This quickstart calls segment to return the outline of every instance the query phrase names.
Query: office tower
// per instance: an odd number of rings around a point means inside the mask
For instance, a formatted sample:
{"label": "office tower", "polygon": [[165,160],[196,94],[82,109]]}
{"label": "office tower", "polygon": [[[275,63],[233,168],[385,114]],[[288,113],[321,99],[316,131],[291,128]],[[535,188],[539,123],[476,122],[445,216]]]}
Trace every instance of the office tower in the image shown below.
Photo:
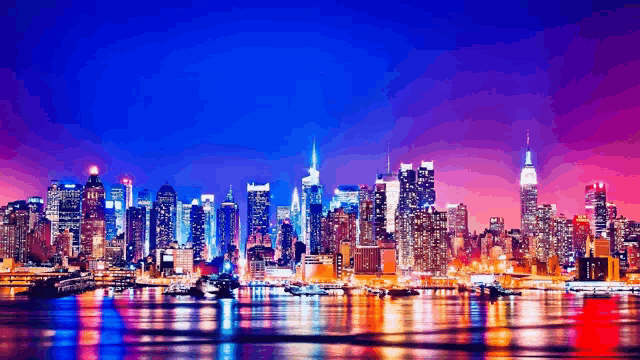
{"label": "office tower", "polygon": [[500,236],[505,231],[504,218],[502,217],[491,217],[489,223],[489,229],[494,235],[495,236]]}
{"label": "office tower", "polygon": [[387,157],[387,172],[384,174],[377,174],[376,184],[381,183],[385,184],[387,212],[387,220],[386,224],[388,233],[392,235],[396,233],[396,227],[395,223],[396,219],[396,212],[400,195],[400,183],[397,174],[391,172],[390,155],[388,150]]}
{"label": "office tower", "polygon": [[195,262],[201,262],[207,260],[207,250],[205,229],[205,225],[207,218],[203,206],[195,204],[191,206],[190,215],[190,227],[191,241],[193,249],[193,258]]}
{"label": "office tower", "polygon": [[333,210],[337,208],[342,208],[346,212],[358,213],[359,198],[358,197],[359,187],[355,185],[340,185],[334,191],[334,195],[331,201],[330,210]]}
{"label": "office tower", "polygon": [[580,215],[575,215],[573,219],[573,249],[575,253],[575,259],[586,256],[586,242],[588,237],[591,236],[591,231],[589,219],[587,215],[582,214]]}
{"label": "office tower", "polygon": [[37,223],[44,215],[44,202],[42,198],[38,196],[33,196],[28,198],[27,202],[27,206],[29,210],[29,229],[30,231],[34,229]]}
{"label": "office tower", "polygon": [[151,193],[148,189],[144,189],[138,192],[138,207],[145,209],[145,230],[144,253],[145,256],[149,254],[150,250],[150,243],[151,221],[151,214],[152,208]]}
{"label": "office tower", "polygon": [[[27,236],[27,259],[39,263],[47,261],[51,258],[52,254],[51,227],[51,223],[41,212],[41,216],[37,217],[32,226],[31,224]],[[30,216],[32,213],[30,208],[30,210]]]}
{"label": "office tower", "polygon": [[117,236],[125,233],[125,229],[126,205],[126,192],[127,190],[123,184],[117,184],[112,186],[110,191],[111,193],[111,200],[114,201],[114,205],[116,217],[116,222]]}
{"label": "office tower", "polygon": [[229,261],[237,261],[240,232],[240,220],[238,204],[234,201],[231,186],[229,192],[217,211],[217,255],[222,256]]}
{"label": "office tower", "polygon": [[447,240],[448,236],[447,219],[447,213],[437,211],[432,207],[416,210],[411,218],[413,231],[413,248],[412,255],[414,256],[413,265],[414,271],[428,274],[434,276],[446,276],[447,268]]}
{"label": "office tower", "polygon": [[80,232],[82,215],[81,211],[83,187],[79,184],[65,184],[60,187],[61,190],[59,206],[59,216],[58,231],[62,232],[68,229],[72,236],[72,252],[71,256],[76,256],[81,252],[80,236]]}
{"label": "office tower", "polygon": [[556,208],[554,204],[541,204],[537,206],[536,219],[536,235],[534,243],[534,247],[535,257],[542,262],[547,262],[550,257],[554,255],[553,250],[553,225],[556,214]]}
{"label": "office tower", "polygon": [[[336,254],[340,253],[340,244],[344,242],[349,244],[351,248],[355,248],[357,232],[357,213],[346,211],[342,208],[337,208],[327,213],[325,231],[322,235],[323,241],[323,245],[320,252],[326,254]],[[343,260],[349,265],[349,258]]]}
{"label": "office tower", "polygon": [[607,202],[606,206],[607,210],[607,223],[609,223],[618,218],[617,206],[616,204],[611,202]]}
{"label": "office tower", "polygon": [[606,237],[607,212],[606,191],[606,187],[602,182],[585,186],[585,211],[590,223],[590,229],[593,231],[596,238]]}
{"label": "office tower", "polygon": [[177,217],[177,206],[176,193],[172,186],[165,184],[159,190],[156,195],[155,209],[155,244],[157,249],[166,249],[170,247],[171,242],[175,241],[177,237],[176,229]]}
{"label": "office tower", "polygon": [[278,226],[286,219],[290,219],[291,217],[291,211],[289,206],[277,206],[276,211],[276,218]]}
{"label": "office tower", "polygon": [[467,206],[463,204],[448,204],[447,207],[448,231],[449,234],[454,237],[467,237],[469,233],[468,228],[468,215]]}
{"label": "office tower", "polygon": [[411,268],[414,260],[411,227],[413,211],[417,208],[416,175],[411,164],[401,164],[398,176],[400,184],[400,194],[396,214],[396,234],[395,238],[396,242],[398,261],[398,267],[402,270],[407,270]]}
{"label": "office tower", "polygon": [[323,216],[322,211],[322,204],[310,204],[308,221],[309,233],[310,254],[320,254],[322,251],[322,220]]}
{"label": "office tower", "polygon": [[248,239],[259,234],[261,238],[268,234],[269,230],[270,210],[270,187],[269,183],[262,185],[253,183],[251,184],[247,184],[247,192],[248,196],[247,207],[247,239]]}
{"label": "office tower", "polygon": [[5,258],[12,258],[19,262],[26,262],[28,254],[29,213],[29,209],[25,200],[10,202],[7,206],[3,219],[2,230],[0,234],[0,257]]}
{"label": "office tower", "polygon": [[372,243],[369,245],[375,245],[388,242],[387,222],[386,185],[385,183],[376,183],[374,187],[372,198],[373,205],[372,224]]}
{"label": "office tower", "polygon": [[613,219],[610,223],[609,231],[610,233],[609,238],[611,242],[611,249],[613,254],[618,254],[623,251],[624,243],[627,239],[632,233],[630,226],[630,221],[623,216]]}
{"label": "office tower", "polygon": [[424,208],[435,205],[436,196],[434,174],[434,166],[433,161],[422,161],[420,166],[416,172],[416,185],[418,208]]}
{"label": "office tower", "polygon": [[133,182],[131,178],[127,177],[126,177],[121,180],[121,184],[123,185],[124,189],[124,197],[125,213],[127,208],[128,209],[133,206]]}
{"label": "office tower", "polygon": [[188,202],[186,203],[179,200],[177,202],[176,212],[177,222],[177,226],[176,230],[177,236],[177,240],[180,245],[185,245],[192,240],[191,227],[191,210],[194,205],[198,205],[198,199],[193,199],[190,203]]}
{"label": "office tower", "polygon": [[[359,192],[359,201],[358,224],[359,228],[358,235],[358,245],[367,246],[374,245],[373,236],[373,217],[374,211],[373,207],[372,192],[368,189],[367,185],[360,185]],[[386,198],[385,200],[385,211],[386,209]]]}
{"label": "office tower", "polygon": [[280,227],[278,233],[278,238],[276,246],[278,253],[279,253],[278,262],[280,266],[287,266],[292,265],[292,261],[294,260],[294,234],[293,227],[290,220],[285,218],[280,224]]}
{"label": "office tower", "polygon": [[102,259],[105,257],[106,228],[105,207],[105,189],[98,176],[98,168],[92,167],[90,175],[85,185],[82,195],[82,202],[81,207],[82,213],[81,236],[81,250],[87,258]]}
{"label": "office tower", "polygon": [[[317,160],[315,143],[315,139],[313,142],[312,157],[312,165],[309,171],[309,176],[302,178],[302,185],[301,208],[301,233],[300,239],[305,244],[308,251],[314,248],[310,243],[310,236],[311,231],[310,220],[311,205],[318,204],[322,207],[323,189],[324,191],[323,185],[320,185],[319,180],[319,172],[317,169]],[[319,247],[318,243],[315,248]]]}
{"label": "office tower", "polygon": [[135,207],[131,206],[126,211],[126,220],[127,228],[125,232],[126,236],[126,245],[125,258],[127,262],[137,262],[144,259],[145,255],[146,218],[146,207]]}
{"label": "office tower", "polygon": [[[183,230],[183,223],[184,219],[183,210],[183,203],[181,200],[177,200],[176,205],[176,240],[179,245],[187,244],[186,243],[188,240],[188,232],[186,232],[186,238],[183,242],[183,237],[185,237],[185,233]],[[187,207],[190,207],[189,203]]]}
{"label": "office tower", "polygon": [[213,194],[203,194],[200,198],[204,213],[205,221],[205,242],[207,250],[206,259],[211,260],[214,256],[216,244],[216,225],[215,218],[216,220],[215,207],[215,198]]}
{"label": "office tower", "polygon": [[529,145],[529,134],[527,134],[527,143],[525,161],[525,165],[521,171],[520,184],[521,216],[521,227],[523,236],[532,238],[535,237],[537,205],[538,191],[537,174],[532,162],[532,154]]}
{"label": "office tower", "polygon": [[554,252],[558,257],[558,261],[560,265],[566,267],[571,265],[574,261],[575,257],[572,238],[573,234],[573,222],[571,218],[567,218],[564,214],[560,214],[554,219],[553,234],[554,234],[552,247],[555,249]]}
{"label": "office tower", "polygon": [[115,239],[117,235],[116,221],[116,217],[114,201],[110,200],[105,200],[105,219],[106,235],[106,239],[107,243],[108,243]]}
{"label": "office tower", "polygon": [[297,236],[301,236],[301,215],[300,198],[297,187],[294,187],[290,209],[291,213],[290,217],[291,219],[291,224],[293,228],[294,233]]}
{"label": "office tower", "polygon": [[61,194],[60,183],[56,180],[52,180],[51,184],[47,190],[47,198],[45,210],[45,215],[47,219],[51,222],[51,238],[54,239],[56,238],[59,232],[58,228],[59,220],[59,206]]}

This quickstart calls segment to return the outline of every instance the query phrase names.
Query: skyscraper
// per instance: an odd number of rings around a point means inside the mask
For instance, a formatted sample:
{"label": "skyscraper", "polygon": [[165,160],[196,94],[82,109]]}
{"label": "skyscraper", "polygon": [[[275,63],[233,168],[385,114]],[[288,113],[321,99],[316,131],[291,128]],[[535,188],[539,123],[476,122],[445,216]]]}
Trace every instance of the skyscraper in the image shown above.
{"label": "skyscraper", "polygon": [[51,222],[51,238],[54,239],[58,236],[59,232],[59,205],[61,196],[61,192],[60,183],[56,180],[52,180],[51,184],[47,190],[47,197],[45,211],[45,215],[47,219]]}
{"label": "skyscraper", "polygon": [[388,150],[387,157],[387,172],[384,174],[378,174],[376,180],[376,184],[381,183],[385,183],[385,188],[387,212],[387,220],[386,224],[388,233],[392,235],[396,233],[396,212],[400,195],[400,185],[397,174],[392,172],[391,168],[390,155]]}
{"label": "skyscraper", "polygon": [[127,177],[124,177],[121,182],[124,187],[125,194],[124,199],[125,211],[130,208],[133,204],[133,189],[132,191],[133,182],[131,178]]}
{"label": "skyscraper", "polygon": [[193,259],[197,262],[205,261],[207,258],[205,229],[206,215],[203,206],[195,204],[191,206],[190,213],[190,227],[191,241],[193,249]]}
{"label": "skyscraper", "polygon": [[520,182],[521,217],[521,227],[523,236],[531,238],[535,237],[536,225],[537,201],[538,197],[538,186],[536,170],[532,162],[532,154],[529,145],[529,134],[527,134],[527,143],[525,161],[525,165],[521,171]]}
{"label": "skyscraper", "polygon": [[575,253],[574,253],[572,237],[573,233],[573,222],[571,218],[566,218],[564,214],[560,214],[554,219],[553,234],[553,244],[554,252],[558,257],[559,264],[562,266],[569,266],[575,261]]}
{"label": "skyscraper", "polygon": [[83,186],[79,184],[65,184],[60,187],[59,218],[58,229],[59,233],[68,230],[72,237],[72,243],[71,248],[72,252],[71,256],[77,256],[81,250],[80,239],[80,232],[82,215],[81,210]]}
{"label": "skyscraper", "polygon": [[491,217],[489,223],[489,229],[494,235],[495,236],[500,236],[503,234],[505,230],[504,219],[503,217]]}
{"label": "skyscraper", "polygon": [[310,205],[308,221],[309,234],[310,254],[320,254],[322,251],[322,242],[323,238],[322,229],[322,220],[323,216],[322,208],[322,204],[317,204],[315,203]]}
{"label": "skyscraper", "polygon": [[81,250],[88,258],[99,259],[105,258],[106,236],[105,196],[105,189],[98,176],[98,169],[92,166],[91,173],[82,193],[82,202],[81,206],[82,212],[81,235]]}
{"label": "skyscraper", "polygon": [[201,204],[203,208],[205,221],[204,226],[206,248],[208,249],[206,256],[207,261],[208,260],[212,259],[215,251],[215,240],[216,236],[215,221],[216,216],[215,211],[215,198],[213,194],[202,194],[201,197]]}
{"label": "skyscraper", "polygon": [[151,193],[148,189],[144,189],[138,192],[138,207],[145,209],[145,231],[144,254],[146,256],[149,254],[150,248],[151,217],[152,205],[151,197]]}
{"label": "skyscraper", "polygon": [[604,183],[600,182],[592,185],[587,185],[585,188],[585,211],[589,221],[591,230],[593,231],[596,238],[606,237],[606,229],[608,217],[607,210],[606,191],[606,187]]}
{"label": "skyscraper", "polygon": [[105,219],[106,235],[106,239],[107,243],[108,243],[115,239],[117,235],[116,220],[115,205],[113,200],[105,200]]}
{"label": "skyscraper", "polygon": [[231,187],[230,186],[229,192],[217,211],[217,250],[218,256],[222,256],[227,260],[237,262],[238,254],[238,249],[240,234],[239,209],[237,204],[234,200]]}
{"label": "skyscraper", "polygon": [[356,185],[339,185],[334,191],[334,195],[330,205],[330,210],[333,210],[337,208],[342,208],[346,212],[358,213],[358,197],[359,187]]}
{"label": "skyscraper", "polygon": [[554,219],[556,215],[556,208],[554,204],[540,204],[537,209],[536,216],[536,234],[534,244],[534,254],[537,259],[543,262],[547,262],[550,257],[554,255],[553,240],[554,235],[553,230]]}
{"label": "skyscraper", "polygon": [[[323,248],[321,252],[325,254],[336,254],[340,253],[340,243],[349,243],[350,248],[355,249],[355,244],[357,229],[357,214],[353,212],[349,212],[340,207],[328,212],[326,222],[327,222],[326,233],[322,233],[323,243]],[[349,258],[343,260],[348,264],[350,260]]]}
{"label": "skyscraper", "polygon": [[396,244],[398,260],[398,267],[403,270],[407,270],[412,267],[414,258],[413,254],[412,223],[411,217],[417,206],[416,173],[412,168],[412,164],[401,164],[398,176],[400,184],[400,195],[396,213]]}
{"label": "skyscraper", "polygon": [[[359,230],[358,235],[359,239],[357,245],[367,246],[374,245],[373,236],[373,227],[372,229],[374,212],[373,206],[372,193],[368,188],[367,185],[360,185],[359,192],[359,203],[358,222]],[[386,209],[386,198],[385,200],[385,211]]]}
{"label": "skyscraper", "polygon": [[372,245],[376,245],[380,243],[384,243],[388,242],[387,222],[386,185],[384,182],[375,184],[372,198],[373,202],[372,229]]}
{"label": "skyscraper", "polygon": [[155,210],[155,236],[156,234],[155,244],[158,249],[167,249],[172,241],[176,240],[177,204],[176,193],[172,186],[165,184],[159,190],[156,195]]}
{"label": "skyscraper", "polygon": [[247,207],[247,241],[253,236],[258,236],[263,237],[269,233],[270,207],[271,203],[270,194],[270,185],[267,183],[262,185],[253,183],[251,184],[247,184],[247,192],[248,196]]}
{"label": "skyscraper", "polygon": [[135,207],[131,206],[126,211],[126,220],[127,228],[125,232],[126,236],[126,242],[125,259],[130,262],[132,261],[136,262],[144,259],[145,255],[146,217],[146,207]]}
{"label": "skyscraper", "polygon": [[[300,237],[303,243],[305,243],[307,250],[313,250],[310,242],[311,224],[310,226],[311,205],[318,204],[322,207],[323,189],[324,191],[323,185],[320,185],[319,181],[319,172],[317,169],[317,159],[315,141],[313,141],[312,158],[312,165],[309,171],[309,176],[303,178],[302,181],[301,216],[301,232]],[[315,246],[319,247],[319,243]],[[316,231],[319,233],[320,229]]]}
{"label": "skyscraper", "polygon": [[461,237],[465,238],[469,235],[468,224],[468,215],[467,206],[463,204],[447,204],[448,233],[452,236],[457,237]]}
{"label": "skyscraper", "polygon": [[416,185],[418,208],[424,208],[435,205],[436,198],[434,174],[434,166],[433,161],[422,161],[420,166],[417,170],[416,175]]}
{"label": "skyscraper", "polygon": [[280,256],[279,255],[278,261],[281,266],[287,266],[292,265],[292,261],[294,260],[294,246],[293,239],[294,241],[293,227],[289,219],[284,219],[280,224],[280,228],[278,232],[278,239],[276,248]]}
{"label": "skyscraper", "polygon": [[124,185],[120,184],[116,184],[111,186],[111,198],[114,203],[115,212],[116,216],[116,223],[117,235],[123,234],[125,232],[126,202],[126,189]]}
{"label": "skyscraper", "polygon": [[291,219],[291,223],[294,232],[297,236],[301,236],[301,215],[300,198],[297,187],[294,187],[290,209],[291,213],[290,217]]}
{"label": "skyscraper", "polygon": [[575,259],[586,256],[586,244],[587,238],[591,236],[591,230],[590,226],[589,219],[586,215],[582,214],[580,215],[575,215],[573,219],[573,249],[575,253]]}
{"label": "skyscraper", "polygon": [[413,269],[418,272],[425,273],[435,276],[445,276],[447,271],[447,213],[437,211],[432,207],[416,210],[411,218],[413,231],[413,246],[412,255],[414,256],[413,265]]}

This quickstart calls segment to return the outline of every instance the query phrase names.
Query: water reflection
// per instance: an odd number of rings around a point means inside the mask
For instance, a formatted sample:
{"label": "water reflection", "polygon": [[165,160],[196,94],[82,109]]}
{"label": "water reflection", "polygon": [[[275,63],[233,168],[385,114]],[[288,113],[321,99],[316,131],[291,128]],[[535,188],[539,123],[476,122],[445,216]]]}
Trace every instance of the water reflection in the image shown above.
{"label": "water reflection", "polygon": [[148,288],[115,293],[101,290],[59,299],[33,300],[8,292],[0,293],[0,352],[10,358],[101,359],[157,358],[166,359],[207,358],[227,359],[280,358],[344,358],[389,359],[427,357],[441,357],[467,359],[535,357],[555,356],[558,352],[567,357],[625,357],[638,356],[640,300],[626,295],[617,295],[610,299],[587,299],[575,294],[530,291],[517,298],[493,301],[471,294],[459,295],[452,291],[425,291],[419,296],[408,298],[382,298],[366,295],[346,296],[339,292],[323,297],[294,297],[278,289],[239,289],[236,299],[169,297],[162,295],[160,289]]}

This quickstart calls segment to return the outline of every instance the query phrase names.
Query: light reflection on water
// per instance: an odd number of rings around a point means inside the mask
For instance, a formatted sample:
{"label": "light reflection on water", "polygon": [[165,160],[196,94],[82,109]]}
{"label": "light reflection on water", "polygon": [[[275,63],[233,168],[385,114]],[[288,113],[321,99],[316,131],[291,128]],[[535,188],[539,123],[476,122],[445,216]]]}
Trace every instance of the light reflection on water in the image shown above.
{"label": "light reflection on water", "polygon": [[610,299],[587,299],[575,294],[528,291],[521,297],[489,301],[470,294],[458,294],[454,291],[424,291],[417,297],[395,299],[364,295],[347,296],[338,293],[323,297],[294,297],[277,288],[239,289],[236,299],[224,299],[162,296],[160,288],[145,288],[116,293],[100,290],[65,298],[32,300],[8,291],[0,290],[0,354],[7,358],[104,359],[154,358],[175,359],[213,358],[220,359],[330,358],[395,359],[423,357],[441,357],[465,359],[542,357],[560,354],[564,357],[624,357],[639,356],[637,345],[640,340],[639,299],[625,295],[616,295]]}

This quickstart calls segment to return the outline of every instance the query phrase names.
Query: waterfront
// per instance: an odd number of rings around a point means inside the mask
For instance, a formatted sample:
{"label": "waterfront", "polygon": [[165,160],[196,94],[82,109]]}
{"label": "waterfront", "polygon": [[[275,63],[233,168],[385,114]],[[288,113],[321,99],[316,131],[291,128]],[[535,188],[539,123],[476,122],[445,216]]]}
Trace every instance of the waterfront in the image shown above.
{"label": "waterfront", "polygon": [[411,358],[431,356],[464,359],[562,356],[567,357],[638,356],[640,299],[626,295],[615,295],[609,299],[584,299],[581,295],[556,292],[528,291],[521,297],[489,301],[467,294],[459,295],[454,291],[424,291],[420,296],[397,299],[363,295],[344,296],[339,293],[322,297],[294,297],[277,288],[240,289],[236,299],[224,299],[163,296],[160,288],[145,288],[116,293],[102,290],[56,299],[30,299],[9,294],[10,290],[4,288],[0,303],[0,352],[8,358],[111,359],[145,358],[182,359],[192,358],[243,359],[365,358],[372,359]]}

